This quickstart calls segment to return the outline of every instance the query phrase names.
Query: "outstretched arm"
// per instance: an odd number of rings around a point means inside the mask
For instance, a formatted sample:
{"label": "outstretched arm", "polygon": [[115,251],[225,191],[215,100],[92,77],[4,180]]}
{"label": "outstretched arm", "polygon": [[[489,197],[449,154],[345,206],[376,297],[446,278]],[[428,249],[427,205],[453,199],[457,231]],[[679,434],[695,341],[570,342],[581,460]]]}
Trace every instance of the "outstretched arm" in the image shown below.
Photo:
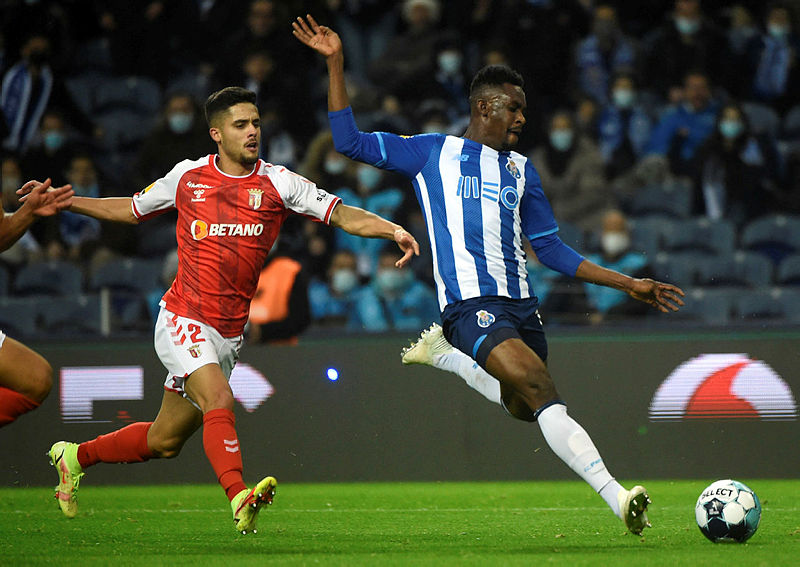
{"label": "outstretched arm", "polygon": [[[62,204],[61,209],[66,209],[72,212],[96,218],[100,220],[131,224],[136,224],[140,221],[133,213],[131,197],[97,198],[74,196],[70,186],[64,186],[70,189],[70,198],[67,202]],[[32,184],[37,182],[29,182],[16,192],[21,195],[20,202],[25,203],[35,198],[36,190]],[[65,188],[47,191],[48,195]],[[48,214],[53,214],[58,211],[54,211]],[[44,216],[41,212],[38,216]]]}
{"label": "outstretched arm", "polygon": [[344,72],[344,61],[342,43],[337,33],[325,26],[320,26],[309,13],[305,19],[299,17],[292,24],[294,36],[300,41],[325,57],[329,76],[328,111],[333,112],[341,110],[349,106],[349,98],[346,90]]}
{"label": "outstretched arm", "polygon": [[602,267],[588,260],[583,260],[578,266],[575,277],[584,281],[617,289],[625,292],[635,299],[649,304],[657,308],[662,312],[677,311],[684,303],[682,299],[684,292],[676,286],[660,282],[647,278],[633,278],[624,274]]}
{"label": "outstretched arm", "polygon": [[349,206],[339,203],[334,209],[330,221],[331,225],[342,229],[351,234],[364,237],[381,238],[395,241],[404,253],[403,257],[395,263],[398,268],[407,264],[413,255],[419,255],[419,245],[413,236],[400,226],[364,209]]}
{"label": "outstretched arm", "polygon": [[[74,193],[70,185],[55,188],[51,188],[51,181],[49,178],[42,182],[32,180],[24,184],[18,193],[28,195],[20,199],[22,206],[10,215],[0,210],[0,251],[8,248],[18,240],[37,217],[54,215],[71,204]],[[0,197],[0,207],[2,202]]]}

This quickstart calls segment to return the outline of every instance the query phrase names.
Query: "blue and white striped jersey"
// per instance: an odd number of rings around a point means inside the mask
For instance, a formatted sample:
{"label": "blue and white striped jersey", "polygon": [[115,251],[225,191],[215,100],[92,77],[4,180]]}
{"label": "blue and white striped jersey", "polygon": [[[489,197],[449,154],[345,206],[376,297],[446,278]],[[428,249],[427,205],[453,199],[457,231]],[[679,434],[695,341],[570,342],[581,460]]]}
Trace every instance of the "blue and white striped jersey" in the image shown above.
{"label": "blue and white striped jersey", "polygon": [[468,139],[440,134],[425,134],[408,137],[379,132],[363,133],[337,119],[353,121],[349,109],[329,114],[337,146],[345,155],[381,168],[397,171],[411,179],[426,222],[432,249],[434,275],[440,309],[453,302],[480,296],[501,296],[518,299],[531,297],[534,293],[528,281],[522,235],[532,240],[558,231],[551,207],[543,192],[539,176],[527,157],[515,152],[498,151]]}

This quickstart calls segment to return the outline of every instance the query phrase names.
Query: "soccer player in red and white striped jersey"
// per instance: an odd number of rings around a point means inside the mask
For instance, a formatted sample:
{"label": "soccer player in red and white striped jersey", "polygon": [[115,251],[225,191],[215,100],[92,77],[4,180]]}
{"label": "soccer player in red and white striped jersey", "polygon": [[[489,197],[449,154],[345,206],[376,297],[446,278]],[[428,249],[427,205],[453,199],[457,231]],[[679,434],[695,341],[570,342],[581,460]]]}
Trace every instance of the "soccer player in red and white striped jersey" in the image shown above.
{"label": "soccer player in red and white striped jersey", "polygon": [[414,238],[401,227],[365,210],[344,205],[339,198],[283,167],[259,160],[260,121],[254,93],[238,87],[229,87],[210,95],[205,106],[210,135],[218,146],[218,154],[179,163],[169,173],[131,198],[75,198],[70,210],[103,220],[137,223],[166,210],[176,208],[179,266],[176,279],[161,301],[161,310],[155,328],[155,348],[168,372],[161,409],[153,422],[136,423],[82,444],[58,442],[50,450],[51,461],[59,469],[60,481],[56,496],[66,516],[77,514],[77,487],[85,468],[100,462],[136,462],[177,456],[184,443],[202,424],[204,450],[231,503],[236,529],[243,533],[254,531],[259,506],[272,501],[276,480],[267,476],[250,490],[243,483],[241,457],[233,414],[234,400],[228,381],[242,343],[242,335],[263,262],[287,216],[296,212],[362,236],[395,240],[405,255],[397,264],[403,266],[420,250]]}

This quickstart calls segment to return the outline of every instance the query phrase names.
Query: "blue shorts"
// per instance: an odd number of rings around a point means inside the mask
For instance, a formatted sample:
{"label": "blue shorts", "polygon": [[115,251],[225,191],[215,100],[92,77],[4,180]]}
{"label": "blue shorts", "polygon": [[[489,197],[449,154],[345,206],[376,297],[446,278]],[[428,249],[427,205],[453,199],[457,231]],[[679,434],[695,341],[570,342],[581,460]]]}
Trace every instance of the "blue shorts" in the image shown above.
{"label": "blue shorts", "polygon": [[447,305],[442,313],[442,323],[444,336],[451,344],[474,359],[485,370],[486,359],[493,348],[509,338],[519,338],[546,362],[548,352],[547,343],[538,310],[539,304],[537,298],[518,299],[496,296],[487,296],[468,299]]}

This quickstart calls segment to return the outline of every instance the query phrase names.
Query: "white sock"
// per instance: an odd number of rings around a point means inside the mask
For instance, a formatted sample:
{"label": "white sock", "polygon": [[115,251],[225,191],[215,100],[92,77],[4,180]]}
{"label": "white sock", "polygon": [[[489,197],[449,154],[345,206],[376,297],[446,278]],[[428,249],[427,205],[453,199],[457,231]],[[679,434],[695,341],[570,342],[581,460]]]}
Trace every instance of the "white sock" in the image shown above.
{"label": "white sock", "polygon": [[450,352],[433,357],[432,361],[435,368],[449,371],[457,374],[472,388],[481,394],[491,402],[501,405],[500,382],[479,366],[474,360],[458,349],[455,348]]}
{"label": "white sock", "polygon": [[545,408],[538,416],[538,423],[545,439],[554,453],[595,490],[599,493],[619,518],[620,512],[617,497],[618,491],[622,488],[614,479],[607,470],[600,455],[586,431],[568,415],[566,406],[558,403]]}

